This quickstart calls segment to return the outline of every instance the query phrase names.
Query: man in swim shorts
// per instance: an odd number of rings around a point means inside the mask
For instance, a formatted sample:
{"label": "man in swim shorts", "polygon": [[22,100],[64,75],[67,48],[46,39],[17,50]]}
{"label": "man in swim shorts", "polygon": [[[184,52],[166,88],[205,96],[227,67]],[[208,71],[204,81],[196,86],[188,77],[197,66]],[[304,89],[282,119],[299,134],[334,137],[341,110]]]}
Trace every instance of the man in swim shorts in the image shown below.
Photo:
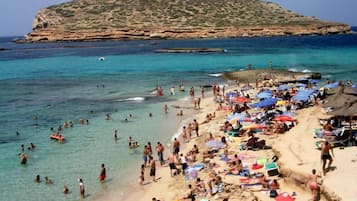
{"label": "man in swim shorts", "polygon": [[171,177],[173,176],[172,171],[177,169],[175,163],[175,154],[174,152],[170,154],[168,158],[169,162],[170,172]]}
{"label": "man in swim shorts", "polygon": [[175,155],[176,155],[177,157],[180,150],[180,142],[176,139],[178,138],[174,138],[173,147]]}
{"label": "man in swim shorts", "polygon": [[[323,163],[322,165],[322,169],[324,176],[326,173],[330,168],[333,161],[332,157],[333,156],[334,158],[334,154],[333,149],[331,145],[328,141],[325,141],[322,146],[321,151],[321,159]],[[327,168],[325,168],[327,159],[328,161],[329,159],[329,163]],[[330,155],[332,154],[332,156]],[[331,154],[330,153],[331,151]]]}
{"label": "man in swim shorts", "polygon": [[150,176],[153,177],[153,181],[156,182],[155,178],[156,170],[156,165],[155,161],[151,155],[149,156],[150,162]]}

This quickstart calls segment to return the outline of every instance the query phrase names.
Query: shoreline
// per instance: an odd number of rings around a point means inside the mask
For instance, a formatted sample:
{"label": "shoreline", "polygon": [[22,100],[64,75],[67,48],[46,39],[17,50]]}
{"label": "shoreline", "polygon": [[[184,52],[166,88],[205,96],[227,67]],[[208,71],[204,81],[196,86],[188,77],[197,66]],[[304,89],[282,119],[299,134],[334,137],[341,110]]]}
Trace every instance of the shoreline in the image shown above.
{"label": "shoreline", "polygon": [[[294,133],[301,131],[300,125],[304,130],[307,127],[316,126],[317,122],[317,115],[312,115],[311,118],[316,120],[311,125],[301,122],[296,127],[284,134],[277,134],[269,139],[269,143],[274,146],[272,150],[267,151],[266,155],[279,155],[279,164],[281,172],[284,176],[280,181],[282,188],[297,193],[297,200],[307,200],[311,194],[306,186],[306,180],[312,167],[313,168],[319,169],[321,165],[315,162],[304,168],[304,171],[297,171],[297,167],[302,166],[291,161],[291,156],[286,153],[285,143],[277,143],[287,137],[292,137],[294,141],[295,139]],[[169,177],[169,169],[166,165],[157,169],[157,175],[161,179],[157,182],[142,186],[138,185],[139,194],[129,196],[124,200],[131,201],[143,201],[150,200],[154,197],[161,200],[176,200],[182,197],[187,191],[187,184],[192,183],[186,181],[180,176]],[[227,113],[216,112],[217,114],[216,118],[204,126],[200,127],[200,138],[194,138],[189,142],[184,144],[183,153],[187,152],[193,144],[202,144],[202,138],[206,138],[210,131],[215,130],[213,134],[217,137],[217,130],[213,129],[222,123]],[[238,185],[233,182],[231,187],[238,191],[229,195],[225,194],[225,196],[231,197],[230,200],[238,200],[242,199],[242,196],[248,198],[244,200],[271,200],[271,198],[260,192],[253,192],[248,190],[237,189]],[[206,113],[215,111],[214,104],[210,103],[213,96],[208,97],[206,96],[202,101],[202,107],[199,113],[192,116],[190,119],[196,118],[200,122],[204,119]],[[322,187],[322,201],[329,200],[341,200],[340,196],[335,193],[330,185],[323,184]],[[307,113],[320,109],[315,106],[300,110],[297,117],[300,122],[309,117]],[[222,181],[230,183],[231,178],[224,177]],[[209,199],[217,200],[223,196],[215,196]],[[309,146],[313,146],[312,140],[308,139],[310,142]],[[314,155],[319,159],[319,151]],[[152,180],[147,175],[145,179]],[[285,159],[287,154],[290,159]],[[309,131],[306,135],[311,135]],[[116,200],[114,199],[105,199],[108,200]],[[240,197],[240,199],[235,198]]]}

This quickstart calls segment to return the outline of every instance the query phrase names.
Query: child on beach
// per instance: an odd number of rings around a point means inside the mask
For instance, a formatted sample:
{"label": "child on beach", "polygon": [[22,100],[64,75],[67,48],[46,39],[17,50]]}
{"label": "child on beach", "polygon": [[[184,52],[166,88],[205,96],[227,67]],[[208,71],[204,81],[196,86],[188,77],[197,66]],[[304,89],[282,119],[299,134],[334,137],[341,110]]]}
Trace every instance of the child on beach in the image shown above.
{"label": "child on beach", "polygon": [[140,183],[142,186],[144,183],[144,179],[145,165],[143,164],[142,163],[141,168]]}
{"label": "child on beach", "polygon": [[311,191],[313,198],[314,198],[317,192],[318,186],[319,188],[317,180],[320,176],[321,177],[320,175],[316,174],[316,169],[314,169],[313,168],[312,173],[309,177],[309,180],[308,185]]}

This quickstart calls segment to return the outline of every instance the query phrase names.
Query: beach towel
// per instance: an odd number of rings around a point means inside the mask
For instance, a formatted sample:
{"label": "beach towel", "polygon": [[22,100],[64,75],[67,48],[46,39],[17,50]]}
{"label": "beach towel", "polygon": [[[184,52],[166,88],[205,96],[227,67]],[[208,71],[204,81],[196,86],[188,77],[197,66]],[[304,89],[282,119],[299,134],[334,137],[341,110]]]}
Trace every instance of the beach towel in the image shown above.
{"label": "beach towel", "polygon": [[200,163],[196,164],[192,166],[189,166],[192,168],[199,171],[200,170],[204,168],[204,164],[203,163]]}
{"label": "beach towel", "polygon": [[259,158],[258,160],[257,158],[256,164],[261,165],[263,165],[267,163],[268,162],[268,158]]}
{"label": "beach towel", "polygon": [[252,167],[253,171],[254,170],[260,169],[265,166],[261,164],[253,164]]}
{"label": "beach towel", "polygon": [[240,178],[240,184],[245,187],[248,186],[257,185],[261,185],[263,180],[263,178],[253,178],[244,177]]}

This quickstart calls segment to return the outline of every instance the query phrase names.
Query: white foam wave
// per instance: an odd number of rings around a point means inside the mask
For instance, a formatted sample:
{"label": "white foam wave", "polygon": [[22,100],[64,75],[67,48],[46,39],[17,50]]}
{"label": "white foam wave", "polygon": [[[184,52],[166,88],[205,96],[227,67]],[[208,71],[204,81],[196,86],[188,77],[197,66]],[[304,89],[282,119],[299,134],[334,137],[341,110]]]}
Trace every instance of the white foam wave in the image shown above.
{"label": "white foam wave", "polygon": [[207,74],[210,76],[214,77],[218,77],[222,76],[223,73],[214,73],[212,74]]}
{"label": "white foam wave", "polygon": [[299,71],[298,70],[294,68],[289,68],[288,71],[295,72]]}
{"label": "white foam wave", "polygon": [[306,73],[310,73],[311,71],[312,70],[305,69],[301,72]]}
{"label": "white foam wave", "polygon": [[118,102],[133,101],[135,101],[140,102],[145,100],[145,98],[143,97],[131,97],[133,98],[120,99],[116,101]]}

